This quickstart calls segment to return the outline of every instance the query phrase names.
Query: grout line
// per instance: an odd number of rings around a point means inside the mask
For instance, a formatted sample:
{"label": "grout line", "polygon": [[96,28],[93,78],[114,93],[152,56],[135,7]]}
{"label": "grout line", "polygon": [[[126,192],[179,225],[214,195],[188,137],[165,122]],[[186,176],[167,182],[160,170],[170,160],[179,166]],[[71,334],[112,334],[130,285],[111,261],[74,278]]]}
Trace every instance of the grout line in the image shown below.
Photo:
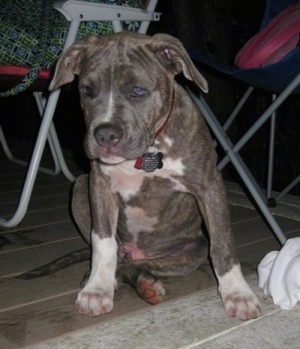
{"label": "grout line", "polygon": [[[259,239],[254,241],[250,241],[246,243],[241,244],[237,245],[239,244],[236,245],[236,249],[238,248],[242,248],[248,246],[254,245],[268,240],[272,240],[276,237],[270,232],[271,233],[270,236]],[[294,233],[298,233],[299,232],[299,228],[296,228],[291,230],[288,232],[284,232],[288,240],[290,235]]]}
{"label": "grout line", "polygon": [[255,322],[257,322],[268,317],[269,317],[282,311],[282,309],[276,309],[263,316],[261,316],[256,319],[249,320],[241,323],[242,324],[237,325],[213,335],[199,341],[180,348],[181,349],[190,349],[195,348],[200,345],[208,342],[213,340],[217,338],[228,334],[234,331],[247,326]]}
{"label": "grout line", "polygon": [[[52,199],[55,198],[68,197],[69,194],[67,192],[65,193],[59,193],[51,195],[51,194],[47,196],[47,199],[52,198]],[[18,204],[18,200],[13,200],[12,198],[12,201],[8,201],[1,203],[0,204],[0,208],[1,206],[5,206],[5,207],[10,204],[10,205],[15,204],[17,205]],[[39,196],[31,197],[30,202],[31,203],[38,200],[45,200],[45,196],[43,195]],[[19,194],[19,191],[18,192]]]}
{"label": "grout line", "polygon": [[[298,209],[300,202],[299,196],[287,194],[286,197],[287,199],[283,198],[282,200],[278,201],[276,207],[269,210],[275,215],[286,218],[296,220],[300,220],[299,210]],[[236,183],[228,181],[225,181],[225,185],[226,189],[228,204],[235,205],[257,211],[252,202],[245,193],[240,186]]]}
{"label": "grout line", "polygon": [[8,307],[0,309],[0,313],[1,313],[21,308],[32,305],[32,304],[36,304],[50,300],[57,298],[63,297],[71,294],[75,294],[79,292],[81,288],[77,288],[72,290],[60,293],[61,294],[56,294],[52,296],[41,298],[37,300],[33,301],[29,301],[26,303],[24,303]]}
{"label": "grout line", "polygon": [[231,222],[231,226],[237,225],[239,224],[246,223],[261,219],[261,217],[260,216],[256,216],[256,217],[247,218],[236,221]]}
{"label": "grout line", "polygon": [[21,225],[14,227],[6,229],[7,228],[3,228],[3,230],[1,230],[2,228],[0,227],[0,234],[6,234],[15,233],[24,230],[28,230],[42,227],[46,226],[50,226],[59,224],[63,223],[72,222],[71,218],[67,219],[61,220],[56,221],[43,223],[41,224],[33,225],[29,225],[25,227],[22,227]]}
{"label": "grout line", "polygon": [[[27,211],[27,215],[26,216],[30,213],[30,214],[34,214],[40,212],[47,212],[56,210],[58,209],[67,208],[70,206],[67,204],[62,205],[53,207],[38,209],[32,209]],[[6,219],[8,219],[12,216],[8,214],[6,214],[1,217],[1,218]]]}
{"label": "grout line", "polygon": [[[34,245],[30,245],[23,247],[12,249],[5,251],[1,251],[0,254],[1,255],[7,254],[13,252],[25,250],[30,249],[38,248],[42,246],[42,247],[59,243],[72,240],[82,239],[82,238],[78,233],[78,236],[70,237],[58,240],[46,242],[40,244]],[[7,277],[6,275],[5,277]],[[1,280],[1,276],[0,278]]]}

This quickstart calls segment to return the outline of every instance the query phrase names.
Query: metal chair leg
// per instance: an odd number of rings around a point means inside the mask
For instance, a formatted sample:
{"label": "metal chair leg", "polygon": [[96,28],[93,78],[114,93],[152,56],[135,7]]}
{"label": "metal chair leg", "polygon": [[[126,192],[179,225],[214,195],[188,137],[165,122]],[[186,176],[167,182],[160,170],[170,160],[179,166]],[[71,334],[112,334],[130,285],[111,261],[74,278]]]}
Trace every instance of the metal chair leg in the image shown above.
{"label": "metal chair leg", "polygon": [[[277,111],[275,110],[272,114],[270,118],[270,132],[269,149],[268,162],[267,183],[266,194],[267,202],[269,207],[275,207],[276,205],[276,201],[272,196],[273,183],[274,169],[274,157],[275,143],[276,121]],[[274,93],[272,96],[272,101],[276,100],[276,96]]]}
{"label": "metal chair leg", "polygon": [[30,162],[26,177],[17,209],[14,215],[11,219],[5,220],[7,219],[0,218],[0,226],[7,227],[7,228],[17,226],[23,218],[27,210],[33,187],[37,174],[44,149],[48,133],[51,125],[52,119],[58,99],[60,94],[60,90],[56,90],[50,94],[48,102],[46,107],[44,116],[41,124],[36,142]]}
{"label": "metal chair leg", "polygon": [[231,161],[233,165],[239,174],[243,181],[256,203],[260,209],[263,215],[269,224],[274,234],[282,245],[286,242],[287,238],[280,227],[267,206],[261,195],[257,190],[257,184],[253,183],[256,182],[250,177],[245,169],[246,166],[238,155],[233,146],[219,122],[214,115],[204,100],[195,96],[195,94],[190,91],[189,92],[191,96],[201,110],[206,121],[226,153],[229,161]]}

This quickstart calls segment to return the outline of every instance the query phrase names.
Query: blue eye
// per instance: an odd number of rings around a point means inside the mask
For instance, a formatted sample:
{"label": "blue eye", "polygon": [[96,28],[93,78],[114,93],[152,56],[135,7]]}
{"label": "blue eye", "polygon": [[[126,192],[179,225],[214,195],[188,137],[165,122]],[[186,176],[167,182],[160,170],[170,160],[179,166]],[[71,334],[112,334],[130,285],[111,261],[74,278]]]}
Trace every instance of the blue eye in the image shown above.
{"label": "blue eye", "polygon": [[131,95],[131,97],[143,97],[147,95],[148,91],[145,89],[137,86],[133,88]]}

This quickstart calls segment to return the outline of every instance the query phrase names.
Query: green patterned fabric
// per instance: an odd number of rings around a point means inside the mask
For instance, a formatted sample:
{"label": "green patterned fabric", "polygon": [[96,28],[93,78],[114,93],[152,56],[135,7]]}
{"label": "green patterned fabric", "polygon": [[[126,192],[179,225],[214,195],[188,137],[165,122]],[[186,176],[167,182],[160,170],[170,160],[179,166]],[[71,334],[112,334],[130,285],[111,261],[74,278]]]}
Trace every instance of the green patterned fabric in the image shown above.
{"label": "green patterned fabric", "polygon": [[[61,53],[68,31],[69,23],[61,13],[53,8],[54,0],[1,0],[0,15],[0,65],[8,65],[29,66],[31,69],[27,76],[23,79],[21,83],[8,91],[0,93],[0,96],[10,96],[26,90],[36,79],[41,69],[52,67]],[[80,26],[77,38],[78,39],[86,35],[92,35],[105,36],[113,31],[112,26],[110,22],[82,22]],[[85,0],[92,2],[111,4],[134,7],[142,7],[142,0]],[[137,30],[139,23],[126,22],[123,26],[123,30]]]}

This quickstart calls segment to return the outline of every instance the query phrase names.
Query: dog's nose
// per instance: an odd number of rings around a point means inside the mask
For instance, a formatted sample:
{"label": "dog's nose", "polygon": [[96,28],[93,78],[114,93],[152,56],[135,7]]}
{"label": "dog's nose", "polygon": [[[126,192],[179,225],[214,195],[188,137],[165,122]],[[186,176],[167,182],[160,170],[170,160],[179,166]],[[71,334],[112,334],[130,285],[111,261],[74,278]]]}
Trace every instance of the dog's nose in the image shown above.
{"label": "dog's nose", "polygon": [[107,124],[99,126],[94,130],[94,136],[96,140],[96,141],[99,145],[108,147],[110,146],[114,146],[119,142],[123,135],[123,131],[122,128],[117,125],[110,124]]}

